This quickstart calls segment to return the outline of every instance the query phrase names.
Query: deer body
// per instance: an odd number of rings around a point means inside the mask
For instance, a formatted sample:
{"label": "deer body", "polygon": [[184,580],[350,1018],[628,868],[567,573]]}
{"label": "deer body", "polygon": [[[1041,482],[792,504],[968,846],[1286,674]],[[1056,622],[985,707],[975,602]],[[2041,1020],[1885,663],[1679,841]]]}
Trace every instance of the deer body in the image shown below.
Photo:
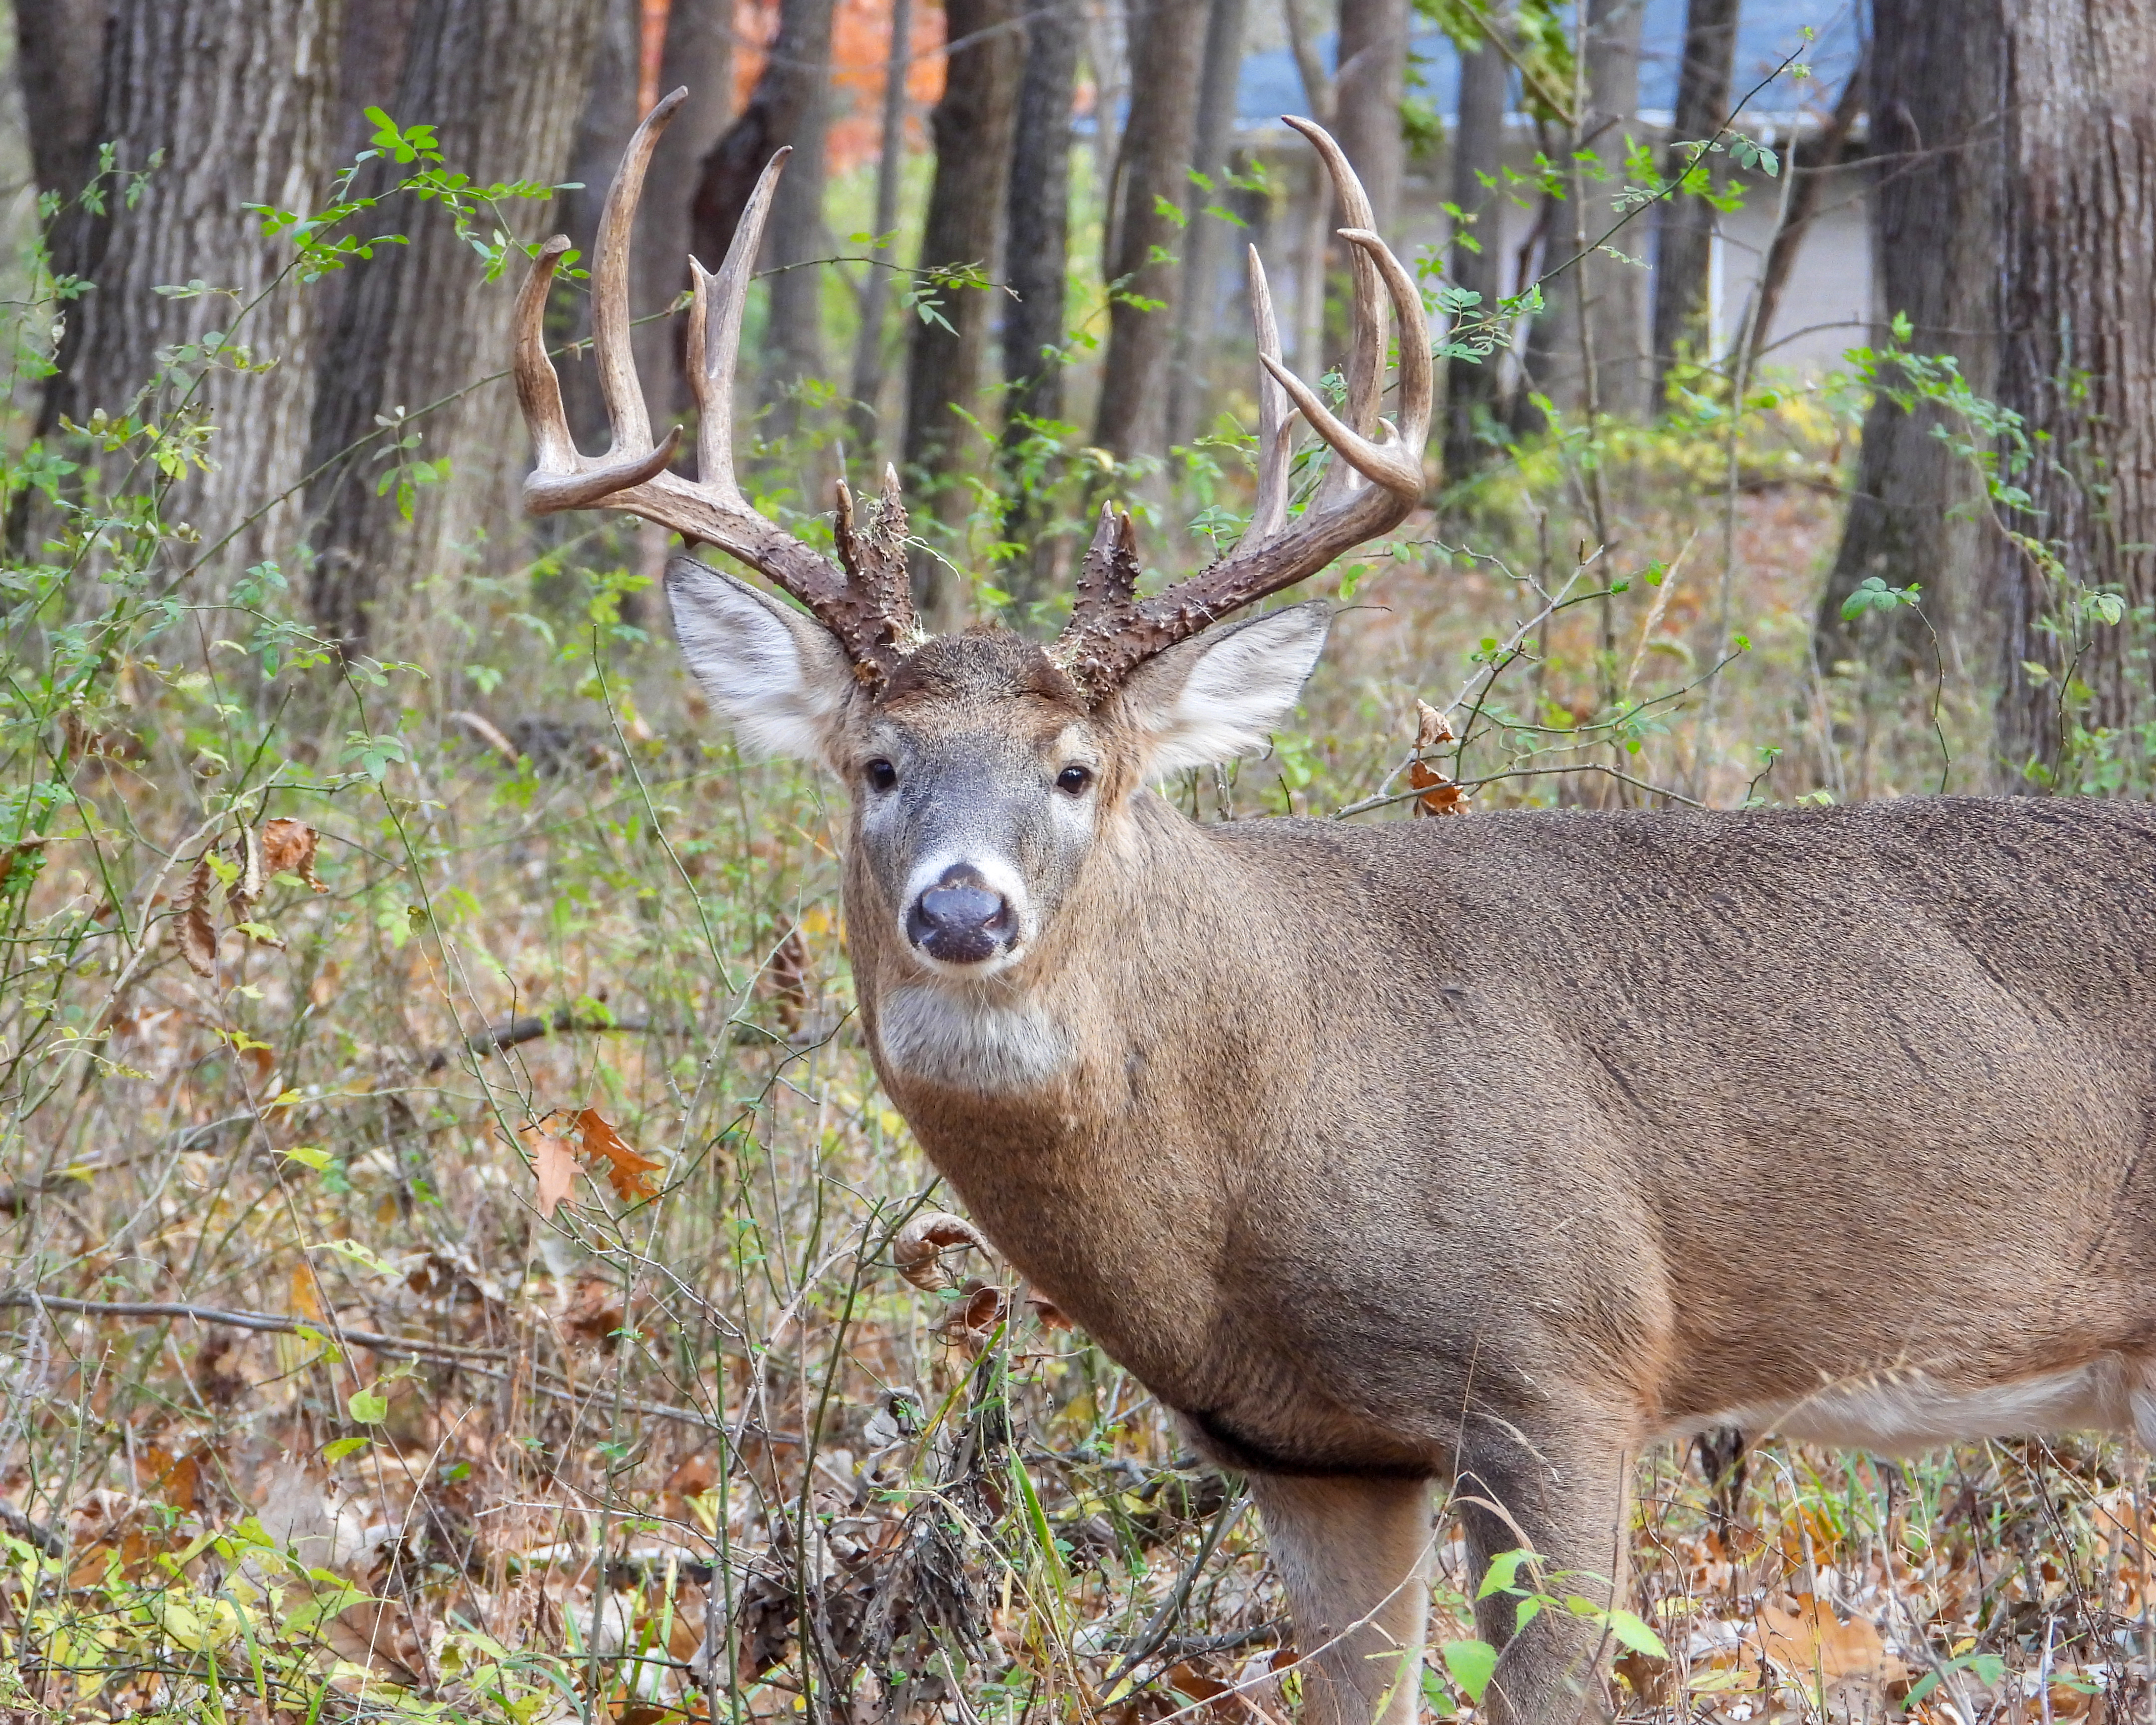
{"label": "deer body", "polygon": [[[1476,1567],[1523,1546],[1566,1593],[1621,1602],[1628,1474],[1643,1445],[1722,1422],[1894,1450],[1969,1435],[2094,1423],[2156,1435],[2156,819],[2133,804],[1954,800],[1734,814],[1504,813],[1361,827],[1296,819],[1197,827],[1146,788],[1173,772],[1264,748],[1322,649],[1327,617],[1313,605],[1219,622],[1401,522],[1419,501],[1433,375],[1419,290],[1368,224],[1368,200],[1332,140],[1305,121],[1348,220],[1356,316],[1342,418],[1283,367],[1255,253],[1250,286],[1262,365],[1254,511],[1237,548],[1185,581],[1143,598],[1131,520],[1105,510],[1064,633],[1047,649],[1000,630],[924,639],[906,596],[906,522],[894,475],[865,525],[839,488],[834,562],[754,513],[733,480],[729,400],[744,300],[779,160],[768,167],[717,275],[696,266],[686,352],[700,407],[697,480],[674,473],[634,382],[626,304],[628,239],[644,167],[679,91],[638,129],[603,214],[593,270],[594,345],[614,446],[598,458],[576,449],[542,339],[547,286],[567,241],[548,242],[519,301],[516,376],[539,454],[526,507],[624,509],[733,555],[798,603],[681,556],[666,587],[688,664],[745,746],[818,760],[849,787],[846,926],[880,1079],[998,1248],[1185,1420],[1194,1444],[1248,1477],[1292,1607],[1311,1725],[1410,1725],[1416,1709],[1435,1480],[1450,1482]],[[1522,1630],[1502,1593],[1477,1602],[1480,1632],[1504,1650],[1483,1709],[1496,1725],[1568,1725],[1594,1705],[1605,1634],[1589,1615],[1545,1609]],[[1291,403],[1331,454],[1299,507],[1291,497]],[[1381,418],[1387,304],[1400,331],[1398,427]]]}

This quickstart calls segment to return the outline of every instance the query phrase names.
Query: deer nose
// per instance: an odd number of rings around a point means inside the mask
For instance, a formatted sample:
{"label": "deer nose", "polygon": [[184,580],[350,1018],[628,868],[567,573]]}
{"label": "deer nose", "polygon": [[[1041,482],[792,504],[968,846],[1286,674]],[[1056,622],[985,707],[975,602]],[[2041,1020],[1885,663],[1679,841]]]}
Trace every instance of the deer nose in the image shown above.
{"label": "deer nose", "polygon": [[906,915],[906,932],[912,942],[928,956],[943,963],[965,964],[983,963],[1009,945],[1015,929],[1015,920],[1007,901],[969,870],[956,866],[919,895]]}

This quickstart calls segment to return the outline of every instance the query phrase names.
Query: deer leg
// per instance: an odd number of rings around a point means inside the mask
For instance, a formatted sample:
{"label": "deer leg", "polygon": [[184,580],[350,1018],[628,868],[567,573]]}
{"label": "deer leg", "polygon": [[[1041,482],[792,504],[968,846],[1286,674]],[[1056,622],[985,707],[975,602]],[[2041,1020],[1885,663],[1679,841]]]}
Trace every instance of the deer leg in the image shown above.
{"label": "deer leg", "polygon": [[1253,1476],[1250,1485],[1264,1520],[1270,1556],[1287,1589],[1304,1679],[1304,1725],[1414,1725],[1418,1708],[1427,1600],[1426,1565],[1432,1532],[1430,1488],[1426,1481],[1378,1478]]}
{"label": "deer leg", "polygon": [[[1564,1599],[1582,1597],[1598,1607],[1624,1604],[1630,1460],[1622,1444],[1584,1438],[1578,1433],[1531,1433],[1486,1417],[1481,1431],[1463,1446],[1454,1502],[1460,1516],[1478,1587],[1493,1557],[1525,1547],[1541,1561],[1521,1563],[1514,1577],[1517,1589]],[[1481,1710],[1491,1725],[1574,1725],[1584,1716],[1609,1717],[1604,1669],[1610,1646],[1606,1622],[1556,1603],[1543,1606],[1522,1626],[1518,1592],[1497,1591],[1476,1603],[1480,1637],[1502,1651]]]}

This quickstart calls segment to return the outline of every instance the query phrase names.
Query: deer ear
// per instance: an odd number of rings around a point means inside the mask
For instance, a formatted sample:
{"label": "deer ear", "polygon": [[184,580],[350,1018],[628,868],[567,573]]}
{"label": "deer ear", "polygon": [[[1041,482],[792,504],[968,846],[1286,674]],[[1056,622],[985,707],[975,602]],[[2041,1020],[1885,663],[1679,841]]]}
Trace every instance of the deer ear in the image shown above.
{"label": "deer ear", "polygon": [[835,637],[817,622],[744,582],[678,554],[668,564],[665,585],[686,662],[720,716],[750,752],[815,760],[824,759],[847,701],[857,686],[850,664]]}
{"label": "deer ear", "polygon": [[1324,644],[1331,615],[1323,602],[1313,602],[1203,634],[1158,655],[1139,668],[1123,687],[1124,711],[1150,741],[1145,774],[1147,778],[1264,750],[1274,729],[1290,712]]}

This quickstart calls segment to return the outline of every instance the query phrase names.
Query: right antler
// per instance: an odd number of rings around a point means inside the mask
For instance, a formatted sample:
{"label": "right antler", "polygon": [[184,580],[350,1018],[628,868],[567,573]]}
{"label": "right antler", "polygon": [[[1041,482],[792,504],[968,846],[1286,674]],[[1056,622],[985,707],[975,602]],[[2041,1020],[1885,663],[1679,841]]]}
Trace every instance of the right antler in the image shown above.
{"label": "right antler", "polygon": [[[1085,685],[1099,693],[1116,685],[1141,663],[1233,612],[1314,573],[1344,551],[1396,527],[1418,505],[1434,388],[1432,357],[1420,294],[1404,267],[1376,232],[1368,195],[1334,139],[1312,121],[1288,117],[1323,158],[1348,224],[1337,231],[1351,244],[1354,285],[1354,347],[1348,370],[1345,424],[1283,364],[1269,290],[1255,246],[1249,252],[1250,295],[1260,362],[1257,497],[1250,523],[1234,552],[1152,598],[1135,595],[1139,568],[1132,519],[1106,507],[1082,567],[1072,615],[1055,644],[1055,655]],[[1291,449],[1289,399],[1337,456],[1300,518],[1288,519]],[[1401,421],[1397,429],[1378,416],[1385,368],[1383,295],[1389,292],[1399,333]]]}
{"label": "right antler", "polygon": [[660,136],[688,93],[677,89],[651,110],[634,134],[603,208],[592,275],[593,340],[613,441],[606,456],[588,458],[577,449],[544,338],[544,311],[554,273],[570,242],[558,234],[542,245],[516,306],[515,374],[521,406],[536,447],[536,469],[524,481],[525,508],[533,515],[593,507],[623,510],[732,553],[797,599],[837,636],[866,681],[881,681],[919,638],[909,593],[904,545],[908,529],[895,469],[887,468],[883,491],[866,528],[855,527],[852,497],[842,480],[838,488],[837,540],[844,569],[755,511],[741,495],[733,473],[732,399],[744,302],[776,182],[789,151],[782,147],[765,167],[716,276],[691,258],[693,294],[687,344],[688,376],[699,411],[698,478],[694,483],[668,470],[680,437],[678,426],[655,444],[632,354],[628,299],[629,240],[648,165]]}

